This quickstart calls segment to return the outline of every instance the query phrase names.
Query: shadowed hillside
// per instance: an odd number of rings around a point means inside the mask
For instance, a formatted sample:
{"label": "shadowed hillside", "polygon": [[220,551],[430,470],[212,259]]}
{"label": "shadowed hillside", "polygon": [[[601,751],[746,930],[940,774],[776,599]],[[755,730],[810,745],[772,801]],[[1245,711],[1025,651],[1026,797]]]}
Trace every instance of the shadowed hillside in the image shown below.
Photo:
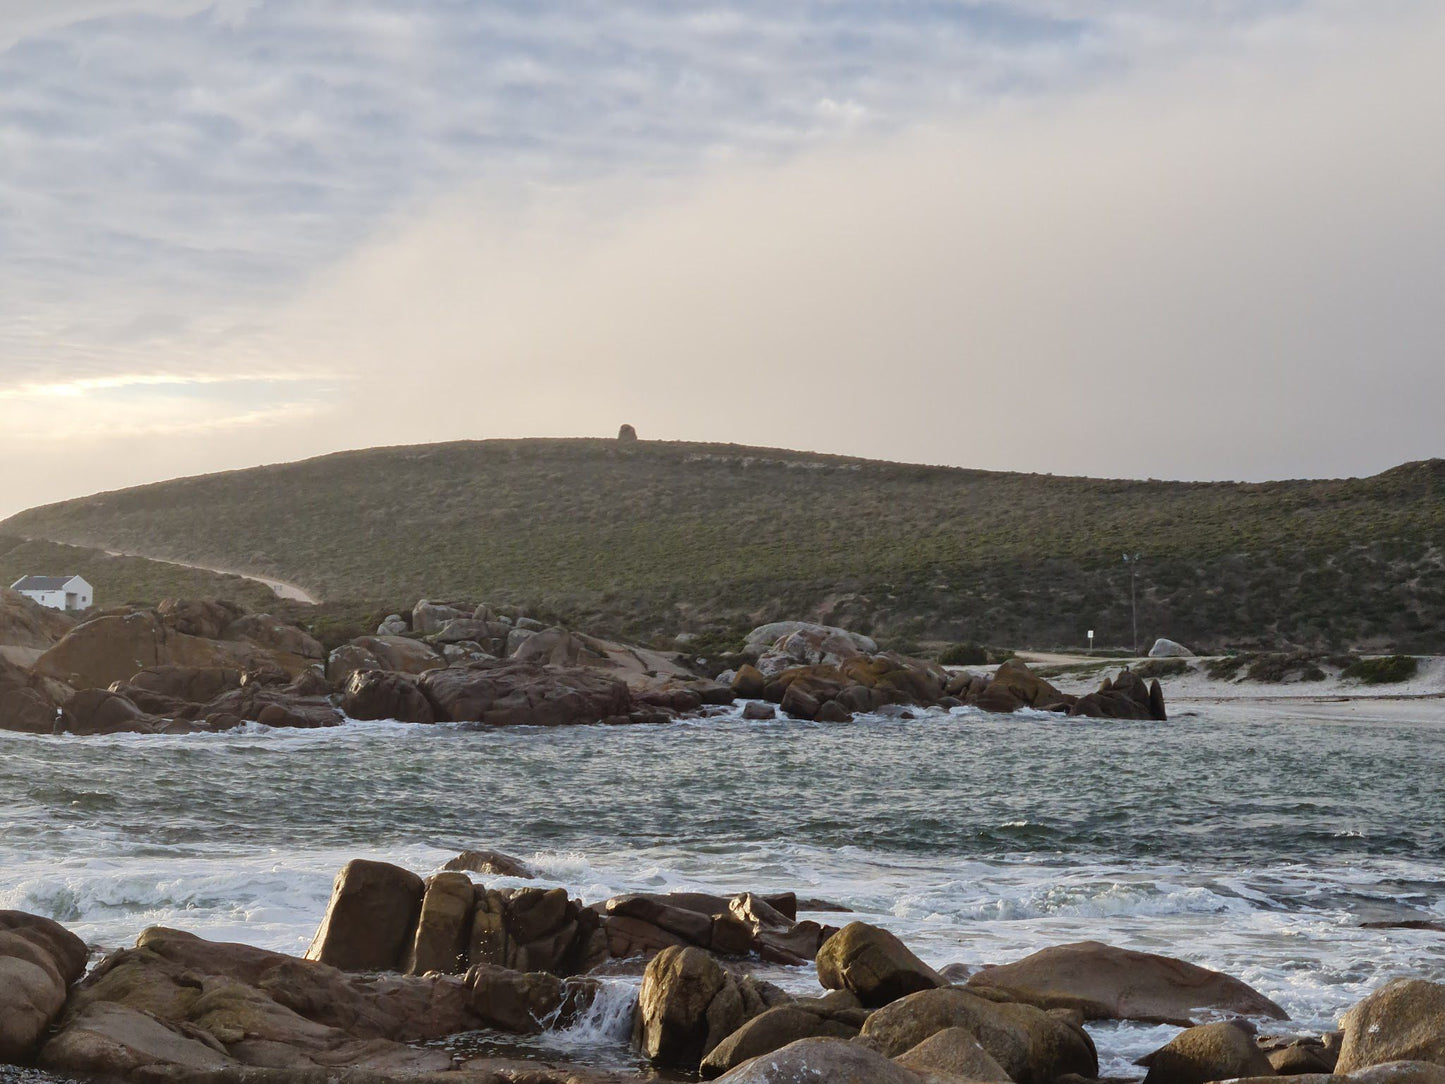
{"label": "shadowed hillside", "polygon": [[1246,484],[1100,480],[929,467],[725,445],[589,440],[520,440],[453,443],[341,453],[292,464],[175,480],[32,509],[0,524],[1,533],[146,554],[295,580],[331,601],[406,603],[418,597],[466,597],[539,607],[639,637],[730,630],[765,619],[810,615],[905,640],[980,640],[1013,645],[1078,646],[1092,627],[1102,647],[1130,642],[1128,577],[1119,555],[1139,551],[1140,638],[1166,634],[1201,647],[1283,645],[1445,651],[1445,460],[1412,463],[1367,479]]}

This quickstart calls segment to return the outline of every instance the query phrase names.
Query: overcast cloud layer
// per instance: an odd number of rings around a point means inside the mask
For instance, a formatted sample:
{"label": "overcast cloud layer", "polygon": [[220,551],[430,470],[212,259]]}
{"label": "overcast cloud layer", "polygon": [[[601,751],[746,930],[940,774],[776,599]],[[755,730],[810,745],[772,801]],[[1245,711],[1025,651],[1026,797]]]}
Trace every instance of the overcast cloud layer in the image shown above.
{"label": "overcast cloud layer", "polygon": [[353,447],[459,437],[609,434],[629,420],[647,437],[728,440],[1005,469],[1194,478],[1359,474],[1442,453],[1436,405],[1444,398],[1445,142],[1438,139],[1445,23],[1434,3],[955,2],[680,5],[666,1],[555,4],[150,0],[0,0],[0,513],[101,488]]}

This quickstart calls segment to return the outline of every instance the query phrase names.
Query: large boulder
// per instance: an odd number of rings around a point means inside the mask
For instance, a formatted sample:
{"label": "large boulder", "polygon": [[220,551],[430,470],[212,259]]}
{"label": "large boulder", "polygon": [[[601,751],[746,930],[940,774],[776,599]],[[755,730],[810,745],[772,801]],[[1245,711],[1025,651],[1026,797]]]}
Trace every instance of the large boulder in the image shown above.
{"label": "large boulder", "polygon": [[352,673],[346,686],[341,705],[342,712],[348,717],[359,720],[394,720],[407,723],[428,724],[435,722],[435,712],[413,676],[393,671],[377,670],[358,670]]}
{"label": "large boulder", "polygon": [[634,1026],[634,1045],[645,1057],[657,1064],[696,1070],[705,1056],[742,1025],[770,1007],[769,1001],[781,1000],[781,993],[754,982],[751,978],[738,979],[719,964],[709,953],[695,947],[667,947],[650,962],[644,974]]}
{"label": "large boulder", "polygon": [[1416,979],[1406,979],[1393,982],[1372,993],[1347,1012],[1341,1022],[1343,1038],[1336,1072],[1345,1073],[1394,1061],[1419,1061],[1445,1066],[1445,984]]}
{"label": "large boulder", "polygon": [[950,1027],[937,1032],[894,1059],[897,1064],[921,1074],[931,1074],[964,1081],[1012,1083],[1010,1077],[978,1041],[970,1030],[962,1027]]}
{"label": "large boulder", "polygon": [[354,672],[378,670],[417,675],[434,668],[446,666],[446,658],[427,643],[404,636],[378,636],[359,637],[334,649],[327,658],[326,678],[334,688],[344,688]]}
{"label": "large boulder", "polygon": [[1285,1019],[1287,1014],[1276,1003],[1236,978],[1170,957],[1113,947],[1098,942],[1088,941],[1046,948],[1012,964],[984,968],[969,977],[968,986],[1001,989],[1013,999],[1046,1008],[1074,1008],[1091,1020],[1131,1020],[1190,1027],[1204,1014],[1230,1014]]}
{"label": "large boulder", "polygon": [[211,599],[165,599],[158,606],[156,612],[166,626],[182,634],[201,638],[218,640],[225,638],[225,632],[232,622],[244,614],[240,606],[227,600]]}
{"label": "large boulder", "polygon": [[1152,658],[1194,658],[1194,653],[1178,642],[1165,638],[1158,638],[1147,655]]}
{"label": "large boulder", "polygon": [[549,976],[528,976],[488,970],[468,978],[349,975],[326,965],[242,945],[213,943],[176,931],[146,930],[134,948],[110,955],[74,990],[56,1032],[41,1050],[37,1063],[54,1073],[101,1079],[331,1079],[380,1080],[452,1069],[451,1055],[436,1046],[414,1046],[458,1032],[516,1024],[519,1029],[537,1032],[546,1013],[562,1022],[590,1000],[591,989]]}
{"label": "large boulder", "polygon": [[84,942],[52,920],[18,911],[0,911],[0,1064],[26,1063],[64,1006],[68,987],[80,978],[88,956]]}
{"label": "large boulder", "polygon": [[[306,668],[308,659],[260,647],[249,642],[214,639],[189,634],[168,623],[158,611],[143,610],[103,615],[76,626],[34,662],[35,672],[79,689],[108,688],[112,683],[129,681],[137,672],[160,666],[246,670],[273,667],[292,677]],[[185,627],[210,627],[198,622],[182,621]]]}
{"label": "large boulder", "polygon": [[1267,1056],[1259,1047],[1252,1032],[1233,1022],[1223,1021],[1188,1029],[1176,1036],[1166,1045],[1138,1060],[1136,1064],[1147,1068],[1146,1084],[1202,1084],[1245,1077],[1255,1078],[1275,1076],[1275,1071]]}
{"label": "large boulder", "polygon": [[396,865],[368,860],[352,860],[338,873],[324,917],[306,957],[345,971],[394,971],[403,965],[406,952],[412,944],[425,889],[422,878]]}
{"label": "large boulder", "polygon": [[422,676],[420,685],[440,721],[475,722],[497,726],[518,725],[551,726],[595,723],[627,716],[633,709],[633,701],[626,684],[590,668],[546,666],[526,661],[507,660],[475,663],[464,667],[430,671]]}
{"label": "large boulder", "polygon": [[749,1020],[715,1046],[702,1061],[700,1071],[705,1080],[716,1077],[756,1057],[771,1053],[801,1039],[812,1038],[853,1038],[859,1031],[856,1027],[792,1005],[778,1005]]}
{"label": "large boulder", "polygon": [[236,668],[163,665],[146,668],[132,675],[124,684],[126,696],[145,710],[159,713],[167,710],[165,705],[175,702],[194,704],[204,704],[226,692],[240,687],[243,673]]}
{"label": "large boulder", "polygon": [[806,1038],[740,1065],[717,1079],[728,1084],[920,1084],[919,1076],[865,1046],[839,1039]]}
{"label": "large boulder", "polygon": [[42,680],[0,656],[0,729],[26,733],[53,734],[62,725],[59,710],[49,694]]}
{"label": "large boulder", "polygon": [[159,720],[147,714],[127,698],[117,693],[102,689],[82,689],[68,702],[65,719],[66,729],[72,733],[85,736],[122,733],[154,733],[158,727]]}
{"label": "large boulder", "polygon": [[792,667],[814,665],[838,665],[860,655],[872,655],[878,651],[877,644],[870,638],[835,627],[805,622],[776,622],[753,629],[746,639],[744,651],[757,654],[757,668],[765,675],[774,675]]}
{"label": "large boulder", "polygon": [[428,635],[438,632],[450,621],[461,618],[470,618],[473,612],[472,608],[463,608],[447,604],[437,603],[422,599],[413,607],[411,628],[417,635]]}
{"label": "large boulder", "polygon": [[43,651],[62,638],[74,624],[74,620],[57,610],[42,606],[28,597],[8,588],[0,588],[0,648],[9,648],[22,652]]}
{"label": "large boulder", "polygon": [[1162,691],[1156,678],[1148,685],[1134,672],[1127,669],[1122,671],[1112,680],[1106,678],[1096,692],[1078,698],[1069,710],[1070,715],[1083,717],[1163,721],[1167,719]]}
{"label": "large boulder", "polygon": [[470,879],[462,872],[442,872],[427,878],[412,944],[405,961],[405,969],[409,974],[418,975],[433,971],[448,974],[460,974],[468,969],[468,944],[476,901],[476,890]]}
{"label": "large boulder", "polygon": [[895,935],[884,929],[861,922],[852,922],[826,940],[818,950],[816,960],[819,981],[825,989],[849,989],[865,1006],[880,1006],[918,991],[947,986],[946,980],[911,952]]}
{"label": "large boulder", "polygon": [[1016,1084],[1045,1084],[1070,1073],[1090,1078],[1098,1077],[1097,1054],[1087,1032],[1063,1013],[1051,1013],[1029,1005],[992,1002],[959,988],[949,987],[918,992],[883,1006],[869,1016],[862,1029],[862,1037],[887,1056],[896,1057],[916,1047],[926,1039],[949,1028],[963,1028],[973,1035],[993,1060]]}
{"label": "large boulder", "polygon": [[534,879],[536,875],[530,866],[521,860],[494,850],[473,850],[464,851],[446,862],[442,868],[448,871],[473,872],[503,877],[514,877],[524,879]]}
{"label": "large boulder", "polygon": [[226,627],[224,639],[243,639],[277,654],[293,656],[300,659],[317,660],[326,658],[326,652],[320,642],[295,624],[282,621],[266,613],[243,615]]}

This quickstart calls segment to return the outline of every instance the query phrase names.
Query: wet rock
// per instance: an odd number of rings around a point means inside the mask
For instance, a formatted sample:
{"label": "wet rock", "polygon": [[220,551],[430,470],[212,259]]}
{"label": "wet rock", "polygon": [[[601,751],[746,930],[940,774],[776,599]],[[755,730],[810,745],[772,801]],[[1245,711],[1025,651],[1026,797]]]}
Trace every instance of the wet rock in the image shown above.
{"label": "wet rock", "polygon": [[1287,1014],[1277,1004],[1238,979],[1170,957],[1112,947],[1093,940],[1046,948],[1012,964],[983,968],[967,980],[970,987],[989,987],[1005,991],[1011,998],[1046,1008],[1063,1007],[1080,1009],[1089,1020],[1132,1020],[1189,1027],[1201,1013],[1234,1014],[1285,1019]]}
{"label": "wet rock", "polygon": [[717,1079],[728,1084],[919,1084],[920,1077],[862,1045],[837,1039],[811,1038],[800,1040],[771,1053],[742,1064]]}
{"label": "wet rock", "polygon": [[751,665],[746,664],[738,668],[731,681],[731,688],[738,697],[755,700],[762,698],[767,679],[759,670]]}
{"label": "wet rock", "polygon": [[444,863],[443,870],[471,872],[502,877],[512,877],[526,879],[534,879],[535,873],[529,865],[521,860],[494,850],[466,850]]}
{"label": "wet rock", "polygon": [[701,1062],[701,1075],[706,1079],[717,1077],[751,1059],[780,1049],[800,1039],[820,1037],[848,1039],[856,1035],[858,1028],[786,1004],[768,1010],[748,1021],[716,1045]]}
{"label": "wet rock", "polygon": [[937,1032],[894,1059],[897,1064],[921,1074],[933,1074],[967,1081],[1013,1083],[1008,1075],[980,1044],[971,1031],[962,1027],[950,1027]]}
{"label": "wet rock", "polygon": [[1140,1059],[1135,1063],[1149,1069],[1145,1084],[1201,1084],[1244,1077],[1269,1077],[1275,1075],[1275,1070],[1250,1031],[1232,1022],[1219,1022],[1187,1029],[1163,1047]]}
{"label": "wet rock", "polygon": [[820,983],[827,989],[846,989],[856,994],[865,1006],[879,1006],[918,991],[947,985],[946,980],[912,953],[898,938],[885,929],[855,921],[844,927],[822,944],[817,953],[817,969]]}
{"label": "wet rock", "polygon": [[421,678],[421,687],[439,719],[460,722],[466,721],[498,726],[517,725],[550,726],[597,723],[612,717],[625,716],[633,710],[633,699],[625,683],[585,667],[567,668],[510,660],[472,664],[466,667],[430,671]]}
{"label": "wet rock", "polygon": [[742,713],[742,719],[753,721],[761,721],[772,720],[777,717],[777,710],[773,705],[755,700],[745,704]]}
{"label": "wet rock", "polygon": [[58,708],[47,690],[43,681],[0,656],[0,729],[24,733],[51,734],[64,727]]}
{"label": "wet rock", "polygon": [[8,909],[0,912],[0,1064],[26,1063],[65,1005],[67,988],[81,977],[88,954],[83,941],[50,919]]}
{"label": "wet rock", "polygon": [[358,670],[352,674],[346,686],[341,706],[343,713],[351,718],[359,720],[379,720],[386,719],[418,724],[432,724],[436,719],[431,705],[412,676],[391,671],[373,670]]}
{"label": "wet rock", "polygon": [[82,689],[67,704],[66,730],[77,735],[94,735],[124,733],[153,733],[157,728],[158,720],[142,711],[132,702],[120,694],[100,689]]}
{"label": "wet rock", "polygon": [[1416,979],[1394,981],[1374,992],[1350,1009],[1341,1020],[1343,1038],[1336,1072],[1345,1073],[1389,1062],[1404,1061],[1428,1062],[1445,1066],[1445,984]]}
{"label": "wet rock", "polygon": [[662,950],[648,966],[643,979],[634,1029],[634,1046],[653,1063],[694,1070],[721,1041],[770,1006],[768,1002],[785,999],[781,992],[748,978],[739,979],[728,972],[707,952],[693,947],[671,947]]}
{"label": "wet rock", "polygon": [[1044,1084],[1072,1072],[1091,1079],[1098,1076],[1098,1065],[1093,1043],[1080,1024],[1029,1005],[985,1000],[958,987],[920,991],[886,1005],[870,1015],[862,1029],[862,1037],[890,1058],[905,1053],[933,1035],[948,1028],[966,1028],[1012,1080],[1020,1084]]}
{"label": "wet rock", "polygon": [[425,888],[423,880],[415,874],[392,864],[363,860],[352,860],[338,873],[325,915],[306,957],[345,971],[382,971],[398,969],[413,940]]}
{"label": "wet rock", "polygon": [[460,974],[467,970],[467,950],[475,904],[476,890],[470,879],[461,872],[443,872],[427,878],[412,945],[405,962],[405,969],[409,974],[418,975],[433,971],[446,974]]}

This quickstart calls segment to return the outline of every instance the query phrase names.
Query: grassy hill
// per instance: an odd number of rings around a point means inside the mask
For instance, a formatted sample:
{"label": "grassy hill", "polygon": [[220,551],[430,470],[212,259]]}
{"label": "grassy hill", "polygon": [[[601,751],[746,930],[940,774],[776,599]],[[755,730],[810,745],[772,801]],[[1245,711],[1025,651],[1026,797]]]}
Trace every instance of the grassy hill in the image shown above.
{"label": "grassy hill", "polygon": [[0,534],[0,583],[7,586],[26,574],[80,574],[97,589],[97,604],[103,609],[132,602],[153,603],[168,597],[213,597],[234,600],[252,610],[276,609],[277,601],[268,587],[234,576],[222,575],[134,557],[113,557],[100,550],[41,540],[30,540]]}
{"label": "grassy hill", "polygon": [[1241,484],[1102,480],[918,466],[732,445],[586,440],[514,440],[451,443],[342,453],[291,464],[175,480],[31,509],[0,524],[0,533],[201,563],[296,581],[333,602],[404,605],[418,597],[464,597],[537,608],[635,637],[732,630],[766,619],[812,614],[900,640],[978,640],[1015,646],[1078,646],[1092,627],[1102,647],[1130,642],[1128,575],[1119,555],[1139,551],[1140,638],[1168,635],[1200,647],[1314,647],[1445,651],[1445,460],[1411,463],[1368,479]]}

